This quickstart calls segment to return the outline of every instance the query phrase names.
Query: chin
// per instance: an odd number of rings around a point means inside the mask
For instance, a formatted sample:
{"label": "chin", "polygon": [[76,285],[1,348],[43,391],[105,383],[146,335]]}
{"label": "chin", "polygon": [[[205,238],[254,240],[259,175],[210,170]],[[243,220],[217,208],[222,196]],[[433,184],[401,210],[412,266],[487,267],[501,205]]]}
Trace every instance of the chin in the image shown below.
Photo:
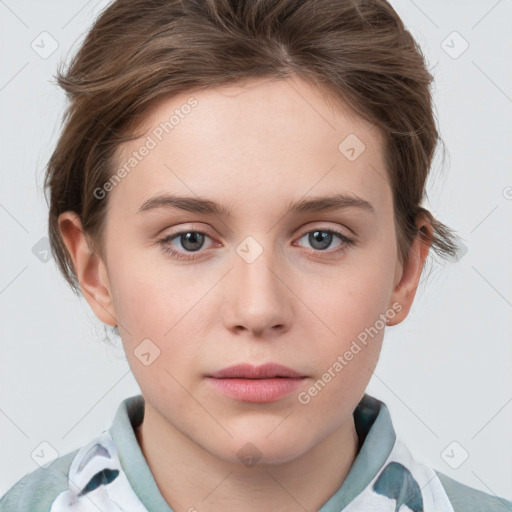
{"label": "chin", "polygon": [[[273,439],[269,438],[273,436],[272,432],[267,438],[267,433],[271,431],[275,426],[262,432],[259,432],[252,437],[246,432],[238,436],[235,432],[232,432],[235,438],[231,440],[224,451],[218,444],[212,452],[218,457],[232,463],[241,464],[247,467],[267,465],[276,465],[288,463],[301,456],[304,452],[308,450],[310,440],[302,440],[296,437],[296,431],[294,436],[288,435],[285,430],[279,435],[275,435]],[[222,451],[218,451],[220,447]]]}

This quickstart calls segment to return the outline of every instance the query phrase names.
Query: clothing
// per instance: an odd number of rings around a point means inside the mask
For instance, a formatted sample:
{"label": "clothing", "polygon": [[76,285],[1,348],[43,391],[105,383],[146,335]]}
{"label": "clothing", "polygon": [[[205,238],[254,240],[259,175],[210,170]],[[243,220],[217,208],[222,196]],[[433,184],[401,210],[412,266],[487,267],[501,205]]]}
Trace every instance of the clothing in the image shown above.
{"label": "clothing", "polygon": [[[144,412],[144,399],[140,394],[123,400],[115,416],[112,426],[81,448],[56,459],[47,467],[39,468],[23,477],[0,499],[0,512],[119,512],[173,512],[160,493],[137,441],[134,430],[142,423]],[[470,488],[415,460],[405,446],[395,435],[388,409],[384,403],[365,394],[354,412],[354,420],[361,447],[345,480],[335,494],[320,508],[319,512],[354,512],[358,511],[391,512],[512,512],[512,502]]]}

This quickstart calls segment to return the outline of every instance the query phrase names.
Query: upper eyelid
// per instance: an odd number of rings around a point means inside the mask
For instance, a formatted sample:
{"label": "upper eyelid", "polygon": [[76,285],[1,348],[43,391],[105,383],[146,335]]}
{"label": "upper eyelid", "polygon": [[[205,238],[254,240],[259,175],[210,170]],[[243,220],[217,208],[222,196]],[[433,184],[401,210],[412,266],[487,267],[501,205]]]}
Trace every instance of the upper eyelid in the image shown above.
{"label": "upper eyelid", "polygon": [[[348,228],[343,229],[338,227],[339,228],[335,228],[327,226],[321,226],[317,227],[306,227],[302,229],[299,232],[301,237],[302,236],[308,233],[316,230],[319,231],[325,231],[329,232],[340,233],[347,237],[348,238],[352,238],[356,236],[354,235],[353,237],[351,230],[348,230]],[[350,234],[345,232],[346,231],[350,231]]]}

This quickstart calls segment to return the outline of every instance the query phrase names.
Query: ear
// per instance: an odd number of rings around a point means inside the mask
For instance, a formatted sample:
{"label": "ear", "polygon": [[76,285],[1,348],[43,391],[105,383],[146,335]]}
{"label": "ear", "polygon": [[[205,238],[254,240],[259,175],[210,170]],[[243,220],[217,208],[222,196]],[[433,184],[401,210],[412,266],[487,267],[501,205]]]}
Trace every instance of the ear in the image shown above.
{"label": "ear", "polygon": [[403,308],[392,318],[388,319],[387,324],[389,326],[395,325],[403,321],[407,316],[411,308],[416,293],[423,267],[431,246],[433,233],[433,228],[428,216],[422,213],[417,218],[415,223],[418,230],[418,234],[412,242],[406,259],[403,263],[397,262],[395,285],[390,301],[390,305],[396,303],[400,304]]}
{"label": "ear", "polygon": [[118,323],[113,305],[112,295],[105,264],[100,256],[95,252],[91,250],[87,235],[83,230],[80,218],[75,212],[68,211],[61,214],[58,219],[58,224],[63,240],[72,260],[82,293],[96,316],[104,323],[115,327]]}

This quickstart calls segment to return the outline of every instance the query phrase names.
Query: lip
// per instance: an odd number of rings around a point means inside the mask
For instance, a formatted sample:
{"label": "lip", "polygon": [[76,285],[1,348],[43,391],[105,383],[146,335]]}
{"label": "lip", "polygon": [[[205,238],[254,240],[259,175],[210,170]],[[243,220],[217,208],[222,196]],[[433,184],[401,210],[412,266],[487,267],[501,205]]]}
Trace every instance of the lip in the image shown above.
{"label": "lip", "polygon": [[256,379],[266,379],[278,377],[298,378],[305,377],[305,375],[285,366],[275,363],[267,363],[259,366],[255,366],[247,363],[242,363],[222,369],[208,376],[214,378],[220,379],[225,378]]}
{"label": "lip", "polygon": [[254,366],[250,364],[241,364],[229,367],[207,376],[207,382],[217,391],[231,398],[241,401],[257,403],[264,403],[273,402],[285,397],[298,388],[307,377],[292,369],[275,363],[269,363],[259,366]]}

